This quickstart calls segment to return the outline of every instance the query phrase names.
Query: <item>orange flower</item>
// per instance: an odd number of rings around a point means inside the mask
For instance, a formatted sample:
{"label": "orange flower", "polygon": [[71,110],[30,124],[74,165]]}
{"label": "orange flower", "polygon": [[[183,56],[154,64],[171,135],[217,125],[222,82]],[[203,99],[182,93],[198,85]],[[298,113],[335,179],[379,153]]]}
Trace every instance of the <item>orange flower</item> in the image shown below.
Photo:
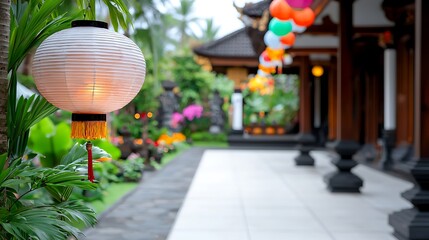
{"label": "orange flower", "polygon": [[186,140],[186,136],[184,134],[180,133],[174,133],[172,137],[174,143],[175,142],[182,142]]}
{"label": "orange flower", "polygon": [[171,145],[173,142],[172,136],[171,138],[170,136],[166,134],[163,134],[159,137],[158,142],[161,143],[168,145]]}
{"label": "orange flower", "polygon": [[143,144],[143,139],[135,139],[134,142],[134,144],[141,145]]}

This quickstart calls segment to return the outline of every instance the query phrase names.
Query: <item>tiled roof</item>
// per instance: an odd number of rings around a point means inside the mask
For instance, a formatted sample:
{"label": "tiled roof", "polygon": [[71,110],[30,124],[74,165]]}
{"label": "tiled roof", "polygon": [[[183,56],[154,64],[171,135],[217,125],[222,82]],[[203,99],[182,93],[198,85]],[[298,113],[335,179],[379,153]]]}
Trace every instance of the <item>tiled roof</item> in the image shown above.
{"label": "tiled roof", "polygon": [[257,54],[253,48],[251,40],[246,31],[246,28],[242,28],[224,37],[209,43],[208,43],[193,49],[195,53],[202,56],[212,57],[216,57],[245,58],[256,58]]}
{"label": "tiled roof", "polygon": [[251,17],[261,17],[263,14],[264,10],[268,9],[271,2],[271,0],[265,0],[255,3],[249,3],[244,6],[243,10],[243,14],[248,16]]}

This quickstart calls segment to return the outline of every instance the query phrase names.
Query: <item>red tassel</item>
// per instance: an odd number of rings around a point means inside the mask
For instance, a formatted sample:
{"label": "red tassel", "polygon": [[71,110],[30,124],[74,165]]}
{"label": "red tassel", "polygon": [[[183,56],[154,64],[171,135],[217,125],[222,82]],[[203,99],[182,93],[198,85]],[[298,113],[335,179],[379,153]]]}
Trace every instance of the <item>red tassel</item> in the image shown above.
{"label": "red tassel", "polygon": [[90,182],[94,182],[95,177],[94,176],[93,167],[92,150],[92,144],[91,142],[87,142],[86,145],[86,147],[88,155],[88,179]]}

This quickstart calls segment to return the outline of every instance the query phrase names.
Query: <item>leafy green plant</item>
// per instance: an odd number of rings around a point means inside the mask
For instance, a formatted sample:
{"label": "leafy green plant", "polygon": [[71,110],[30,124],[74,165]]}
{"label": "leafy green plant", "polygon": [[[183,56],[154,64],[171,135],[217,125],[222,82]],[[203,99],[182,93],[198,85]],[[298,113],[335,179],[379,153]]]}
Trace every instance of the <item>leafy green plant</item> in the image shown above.
{"label": "leafy green plant", "polygon": [[[7,161],[7,154],[0,155],[0,192],[3,196],[0,208],[0,239],[65,239],[69,236],[80,237],[81,231],[74,226],[91,226],[95,224],[96,220],[94,212],[79,201],[69,201],[74,188],[89,190],[97,189],[97,184],[89,182],[86,175],[82,170],[87,165],[86,150],[83,145],[76,144],[68,154],[61,160],[61,164],[53,168],[45,168],[35,167],[31,159],[25,160],[19,158],[12,162],[9,168],[4,168]],[[29,201],[26,197],[36,192],[45,191],[52,197],[47,201],[40,201],[34,200]],[[95,156],[104,156],[106,153],[95,147]]]}
{"label": "leafy green plant", "polygon": [[[131,15],[128,10],[128,6],[121,0],[102,0],[107,7],[109,11],[109,18],[112,25],[117,32],[119,24],[123,29],[128,29],[128,25],[131,24]],[[87,19],[96,20],[96,0],[77,0],[78,7],[84,11],[83,16]]]}
{"label": "leafy green plant", "polygon": [[[296,75],[279,75],[275,77],[275,88],[272,94],[268,95],[262,95],[257,92],[251,92],[248,88],[243,91],[244,100],[246,104],[244,106],[244,124],[247,125],[254,123],[263,123],[271,125],[284,125],[290,123],[296,115],[299,108],[298,84],[299,80]],[[261,118],[260,113],[264,113]]]}
{"label": "leafy green plant", "polygon": [[[74,189],[71,199],[75,200],[80,199],[86,202],[92,202],[90,201],[100,200],[102,201],[104,196],[103,193],[108,187],[110,182],[115,182],[119,180],[116,176],[118,169],[116,166],[112,166],[109,162],[94,162],[94,172],[97,183],[98,188],[90,191],[84,190]],[[78,143],[73,146],[70,152],[67,156],[74,156],[74,158],[81,160],[86,159],[87,155],[86,149],[82,146],[86,146]],[[93,148],[93,159],[96,160],[102,158],[111,158],[111,155],[104,150],[94,145]],[[62,161],[69,161],[71,160],[64,159]]]}
{"label": "leafy green plant", "polygon": [[142,158],[134,158],[136,159],[131,159],[120,161],[118,161],[123,171],[123,177],[125,181],[130,182],[136,182],[140,180],[142,176],[142,172],[144,165],[144,159]]}
{"label": "leafy green plant", "polygon": [[48,118],[44,118],[39,122],[31,128],[30,133],[29,141],[28,145],[33,151],[42,155],[40,158],[43,167],[52,167],[56,166],[60,164],[60,159],[69,151],[73,144],[73,142],[70,137],[71,131],[70,126],[65,122],[60,123],[56,125]]}
{"label": "leafy green plant", "polygon": [[112,125],[119,131],[126,129],[129,131],[134,138],[140,138],[142,134],[141,129],[142,131],[142,125],[143,127],[142,121],[138,120],[135,119],[133,114],[128,113],[125,111],[121,111],[117,114],[113,116],[112,121]]}
{"label": "leafy green plant", "polygon": [[214,79],[214,74],[203,70],[201,66],[196,63],[192,55],[185,55],[183,56],[177,56],[173,57],[175,64],[173,69],[173,73],[176,79],[176,82],[181,92],[181,102],[180,104],[182,108],[194,103],[201,104],[209,95],[211,89],[211,85]]}
{"label": "leafy green plant", "polygon": [[120,149],[107,140],[103,139],[99,140],[96,140],[92,141],[93,145],[98,147],[102,149],[108,153],[111,157],[111,158],[116,160],[120,158],[121,154],[121,153]]}
{"label": "leafy green plant", "polygon": [[192,133],[191,136],[192,141],[197,142],[199,141],[204,142],[212,142],[210,141],[217,142],[225,142],[227,141],[227,137],[225,133],[213,134],[209,132],[194,132],[196,133]]}
{"label": "leafy green plant", "polygon": [[234,91],[234,82],[230,79],[224,75],[219,75],[217,76],[216,76],[211,87],[211,90],[214,91],[218,91],[221,97],[231,97],[231,96]]}

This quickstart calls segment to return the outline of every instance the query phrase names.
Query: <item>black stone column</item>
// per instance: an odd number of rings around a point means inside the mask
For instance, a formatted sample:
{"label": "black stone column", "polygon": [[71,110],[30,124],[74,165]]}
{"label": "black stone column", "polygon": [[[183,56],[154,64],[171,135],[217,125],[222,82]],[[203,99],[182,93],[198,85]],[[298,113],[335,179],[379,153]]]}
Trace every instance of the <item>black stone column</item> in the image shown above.
{"label": "black stone column", "polygon": [[415,118],[414,129],[414,147],[415,151],[414,160],[407,164],[411,174],[415,180],[415,186],[410,190],[403,193],[402,196],[413,204],[413,208],[395,212],[389,216],[389,223],[394,229],[394,236],[401,240],[420,240],[429,239],[429,96],[428,92],[429,86],[429,77],[427,73],[429,66],[429,45],[427,44],[429,40],[429,16],[427,13],[429,10],[429,1],[425,0],[415,0],[415,64],[414,93],[415,97],[414,106],[414,114]]}

